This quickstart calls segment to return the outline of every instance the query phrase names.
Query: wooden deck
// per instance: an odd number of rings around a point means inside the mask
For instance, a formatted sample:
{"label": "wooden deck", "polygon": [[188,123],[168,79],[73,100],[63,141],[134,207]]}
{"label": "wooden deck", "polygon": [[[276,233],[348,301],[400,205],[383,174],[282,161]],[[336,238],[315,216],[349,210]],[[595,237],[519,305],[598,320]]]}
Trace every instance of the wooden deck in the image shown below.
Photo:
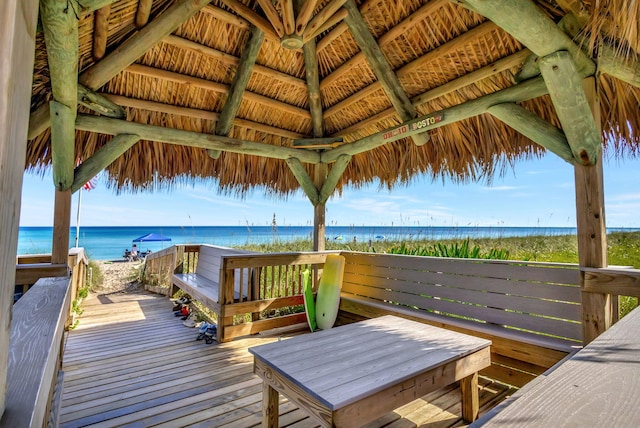
{"label": "wooden deck", "polygon": [[[255,336],[226,343],[209,345],[195,339],[198,332],[182,325],[182,321],[171,313],[172,303],[166,298],[144,292],[91,296],[85,301],[79,326],[68,334],[63,363],[64,379],[60,419],[60,427],[185,426],[218,427],[251,427],[261,425],[262,382],[253,372],[253,357],[246,351],[249,347],[276,340],[272,337]],[[395,410],[368,426],[403,427],[427,426],[432,427],[465,426],[461,421],[460,390],[452,387],[440,390]],[[504,386],[481,379],[480,403],[482,415],[513,392]],[[281,396],[280,427],[312,427],[317,425],[300,410]]]}

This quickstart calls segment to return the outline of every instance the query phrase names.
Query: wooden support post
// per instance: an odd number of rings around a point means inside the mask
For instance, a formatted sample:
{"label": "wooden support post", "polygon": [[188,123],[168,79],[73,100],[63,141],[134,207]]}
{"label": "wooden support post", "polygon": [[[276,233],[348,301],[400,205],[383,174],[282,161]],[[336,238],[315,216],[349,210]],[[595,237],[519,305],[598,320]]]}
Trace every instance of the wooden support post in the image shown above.
{"label": "wooden support post", "polygon": [[54,211],[53,231],[52,252],[51,264],[68,264],[69,242],[71,211],[71,197],[72,193],[70,188],[66,190],[55,190]]}
{"label": "wooden support post", "polygon": [[0,130],[0,181],[4,189],[0,206],[0,418],[5,411],[9,339],[16,269],[15,271],[20,211],[22,182],[25,163],[34,60],[38,7],[38,0],[2,0],[0,4],[0,51],[2,55],[0,67]]}
{"label": "wooden support post", "polygon": [[460,384],[462,400],[462,419],[467,422],[472,422],[477,419],[479,411],[479,402],[478,379],[478,374],[477,372],[460,380]]}
{"label": "wooden support post", "polygon": [[[592,166],[575,165],[576,207],[578,247],[579,262],[581,267],[601,268],[607,266],[607,251],[603,175],[601,154],[599,160]],[[583,328],[583,341],[586,345],[611,326],[614,317],[612,295],[582,291]],[[584,80],[584,89],[596,123],[600,127],[600,115],[599,102],[596,92],[596,83],[594,78],[589,78]],[[584,273],[581,281],[584,288]]]}
{"label": "wooden support post", "polygon": [[506,103],[493,106],[488,109],[488,113],[494,116],[543,147],[559,156],[566,161],[572,164],[574,163],[574,158],[571,149],[563,132],[545,120],[514,103]]}
{"label": "wooden support post", "polygon": [[298,158],[290,158],[285,160],[286,161],[292,172],[301,186],[303,190],[311,202],[314,206],[318,203],[319,197],[319,193],[314,183],[309,176],[306,170]]}
{"label": "wooden support post", "polygon": [[[326,208],[324,203],[319,203],[314,206],[314,224],[313,247],[313,251],[325,251],[326,223],[325,222]],[[321,189],[326,180],[327,174],[327,165],[322,163],[315,165],[314,178],[314,182],[316,189]]]}
{"label": "wooden support post", "polygon": [[[382,51],[369,31],[363,18],[357,6],[353,0],[347,0],[344,5],[349,12],[345,20],[353,36],[375,74],[377,78],[402,121],[410,120],[418,116],[411,101],[403,89],[395,73],[386,59]],[[412,138],[416,145],[421,146],[427,143],[429,139],[428,133],[416,134]]]}
{"label": "wooden support post", "polygon": [[582,87],[582,78],[578,73],[569,53],[565,51],[560,51],[541,58],[540,63],[540,70],[547,86],[553,103],[574,156],[575,160],[585,165],[593,165],[599,157],[601,150],[601,136],[589,106],[585,92]]}
{"label": "wooden support post", "polygon": [[262,428],[274,428],[279,426],[279,392],[273,388],[266,382],[263,381],[262,416],[263,414]]}
{"label": "wooden support post", "polygon": [[108,23],[111,10],[111,5],[109,4],[95,12],[93,42],[93,56],[96,61],[104,57],[106,50],[108,34]]}
{"label": "wooden support post", "polygon": [[54,100],[50,104],[50,113],[52,124],[51,138],[53,173],[53,180],[58,190],[65,190],[71,187],[73,180],[75,134],[75,120],[77,108],[78,42],[78,20],[72,7],[69,7],[68,2],[59,0],[40,0],[40,13],[43,25],[44,35],[48,55],[47,55],[51,78],[51,83]]}
{"label": "wooden support post", "polygon": [[130,148],[141,138],[136,135],[124,134],[120,134],[116,136],[75,169],[73,184],[71,188],[73,194],[74,193],[101,171],[109,165]]}

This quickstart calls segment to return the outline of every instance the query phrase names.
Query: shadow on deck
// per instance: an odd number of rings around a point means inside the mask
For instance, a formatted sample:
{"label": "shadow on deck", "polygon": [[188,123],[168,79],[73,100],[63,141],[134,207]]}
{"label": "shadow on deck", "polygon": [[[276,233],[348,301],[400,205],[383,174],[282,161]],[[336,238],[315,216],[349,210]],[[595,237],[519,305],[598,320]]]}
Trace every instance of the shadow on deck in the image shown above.
{"label": "shadow on deck", "polygon": [[[214,427],[260,427],[262,390],[261,380],[253,373],[253,357],[246,351],[249,347],[277,340],[273,337],[255,336],[221,344],[208,344],[196,340],[197,330],[183,326],[181,320],[173,315],[171,300],[145,292],[91,296],[86,300],[79,326],[68,334],[63,360],[64,380],[60,419],[60,427],[91,427],[154,426],[176,427],[191,426]],[[367,426],[402,427],[437,427],[462,426],[459,387],[449,387],[427,395],[388,414]],[[480,378],[481,415],[492,408],[513,392],[505,386]],[[311,427],[318,426],[293,404],[281,396],[280,427]]]}

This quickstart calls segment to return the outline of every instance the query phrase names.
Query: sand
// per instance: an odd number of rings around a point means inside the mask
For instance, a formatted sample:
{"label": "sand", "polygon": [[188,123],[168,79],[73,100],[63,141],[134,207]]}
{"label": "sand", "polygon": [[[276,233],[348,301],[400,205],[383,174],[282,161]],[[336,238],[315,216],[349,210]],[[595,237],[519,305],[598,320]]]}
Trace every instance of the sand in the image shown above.
{"label": "sand", "polygon": [[137,275],[142,266],[142,262],[124,262],[96,261],[102,272],[103,280],[102,285],[93,287],[92,292],[98,294],[102,294],[136,292],[143,288],[141,284],[137,281]]}

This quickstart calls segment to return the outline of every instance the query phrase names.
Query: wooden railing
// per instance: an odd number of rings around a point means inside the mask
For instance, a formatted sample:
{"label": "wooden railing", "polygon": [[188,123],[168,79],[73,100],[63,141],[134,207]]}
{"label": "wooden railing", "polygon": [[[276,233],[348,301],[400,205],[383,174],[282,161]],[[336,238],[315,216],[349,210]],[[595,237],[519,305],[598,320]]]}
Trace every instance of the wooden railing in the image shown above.
{"label": "wooden railing", "polygon": [[40,278],[26,294],[14,304],[10,333],[10,342],[8,355],[6,409],[0,421],[0,427],[30,427],[57,426],[55,402],[52,398],[60,374],[63,334],[65,325],[69,317],[69,310],[72,299],[71,293],[72,277]]}
{"label": "wooden railing", "polygon": [[[270,254],[232,255],[222,256],[222,286],[226,289],[225,295],[229,297],[224,304],[224,313],[219,320],[224,332],[223,340],[235,337],[257,333],[261,331],[298,323],[303,323],[307,320],[303,308],[303,294],[302,272],[306,269],[310,269],[314,277],[325,261],[328,253],[274,253]],[[234,285],[238,283],[242,284],[241,297],[234,301]]]}
{"label": "wooden railing", "polygon": [[86,283],[88,260],[85,252],[83,248],[73,248],[69,250],[68,264],[51,264],[51,254],[23,255],[16,256],[16,269],[15,292],[18,296],[23,295],[41,278],[62,277],[67,277],[71,276],[70,289],[71,301],[69,304],[69,313],[71,312],[72,302],[77,298],[78,290],[84,287]]}

